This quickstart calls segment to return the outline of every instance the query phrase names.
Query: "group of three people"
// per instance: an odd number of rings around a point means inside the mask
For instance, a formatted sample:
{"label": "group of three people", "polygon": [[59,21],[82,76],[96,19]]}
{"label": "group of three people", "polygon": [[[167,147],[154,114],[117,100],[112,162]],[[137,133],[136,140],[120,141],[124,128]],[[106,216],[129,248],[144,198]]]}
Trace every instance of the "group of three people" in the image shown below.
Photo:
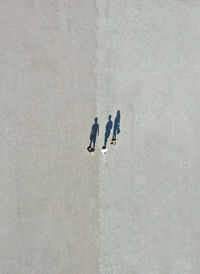
{"label": "group of three people", "polygon": [[[111,140],[111,144],[116,144],[117,138],[116,140],[116,136],[120,133],[120,112],[118,109],[117,114],[114,123],[114,127],[113,127],[113,123],[111,119],[112,117],[110,114],[108,117],[108,121],[106,125],[106,128],[104,141],[104,145],[102,148],[102,152],[105,154],[107,150],[106,145],[107,147],[107,142],[111,132],[112,128],[113,128],[113,135]],[[89,152],[94,152],[96,143],[96,138],[98,134],[99,136],[99,128],[98,119],[96,116],[95,121],[95,122],[92,127],[90,137],[90,143],[88,148],[87,148]]]}

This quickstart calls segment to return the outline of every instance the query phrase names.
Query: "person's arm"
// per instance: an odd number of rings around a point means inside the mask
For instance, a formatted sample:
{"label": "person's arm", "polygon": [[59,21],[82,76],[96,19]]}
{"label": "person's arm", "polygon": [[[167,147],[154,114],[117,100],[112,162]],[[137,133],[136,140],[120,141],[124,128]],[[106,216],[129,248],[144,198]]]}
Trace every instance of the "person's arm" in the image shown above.
{"label": "person's arm", "polygon": [[99,124],[98,126],[98,137],[99,135]]}

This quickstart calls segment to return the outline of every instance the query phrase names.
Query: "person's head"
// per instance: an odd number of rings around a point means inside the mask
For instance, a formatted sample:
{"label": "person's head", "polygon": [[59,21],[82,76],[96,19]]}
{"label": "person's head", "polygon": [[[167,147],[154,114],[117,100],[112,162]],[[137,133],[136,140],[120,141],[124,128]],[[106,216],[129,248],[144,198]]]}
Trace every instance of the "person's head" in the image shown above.
{"label": "person's head", "polygon": [[109,115],[108,118],[109,121],[111,121],[111,117],[113,116]]}
{"label": "person's head", "polygon": [[120,114],[120,110],[117,111],[117,115],[119,118]]}
{"label": "person's head", "polygon": [[98,122],[98,118],[96,116],[94,120],[96,124]]}

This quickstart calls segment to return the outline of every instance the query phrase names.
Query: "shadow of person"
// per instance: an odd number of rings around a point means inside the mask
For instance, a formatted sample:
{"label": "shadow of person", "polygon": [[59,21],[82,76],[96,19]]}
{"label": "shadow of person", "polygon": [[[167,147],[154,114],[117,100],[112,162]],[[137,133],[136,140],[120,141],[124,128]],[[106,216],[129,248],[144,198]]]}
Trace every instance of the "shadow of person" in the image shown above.
{"label": "shadow of person", "polygon": [[120,110],[118,110],[115,118],[113,132],[113,136],[111,141],[111,145],[112,144],[116,143],[117,139],[116,138],[117,136],[120,132],[120,116],[121,118]]}
{"label": "shadow of person", "polygon": [[96,140],[97,133],[99,137],[99,127],[98,120],[97,116],[94,120],[95,122],[92,126],[90,137],[90,143],[87,149],[90,152],[94,152],[95,148]]}
{"label": "shadow of person", "polygon": [[106,129],[105,134],[104,144],[103,148],[106,148],[107,142],[111,132],[113,125],[113,123],[111,119],[112,117],[110,114],[108,117],[108,121],[106,125]]}

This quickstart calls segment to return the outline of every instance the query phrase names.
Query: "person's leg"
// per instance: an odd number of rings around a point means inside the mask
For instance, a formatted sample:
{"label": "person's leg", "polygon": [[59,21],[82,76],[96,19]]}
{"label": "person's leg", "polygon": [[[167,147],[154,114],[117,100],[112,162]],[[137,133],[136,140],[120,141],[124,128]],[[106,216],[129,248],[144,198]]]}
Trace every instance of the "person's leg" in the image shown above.
{"label": "person's leg", "polygon": [[90,142],[89,147],[91,147],[92,143],[92,138],[90,136]]}
{"label": "person's leg", "polygon": [[113,134],[113,138],[115,141],[116,137],[116,128],[114,128]]}
{"label": "person's leg", "polygon": [[111,132],[111,130],[109,130],[107,136],[106,145],[108,140],[109,139]]}
{"label": "person's leg", "polygon": [[107,143],[107,139],[108,139],[106,135],[105,134],[104,145],[105,147]]}
{"label": "person's leg", "polygon": [[115,129],[113,129],[113,133],[112,140],[114,139]]}
{"label": "person's leg", "polygon": [[97,138],[93,138],[93,149],[95,149],[96,139]]}

